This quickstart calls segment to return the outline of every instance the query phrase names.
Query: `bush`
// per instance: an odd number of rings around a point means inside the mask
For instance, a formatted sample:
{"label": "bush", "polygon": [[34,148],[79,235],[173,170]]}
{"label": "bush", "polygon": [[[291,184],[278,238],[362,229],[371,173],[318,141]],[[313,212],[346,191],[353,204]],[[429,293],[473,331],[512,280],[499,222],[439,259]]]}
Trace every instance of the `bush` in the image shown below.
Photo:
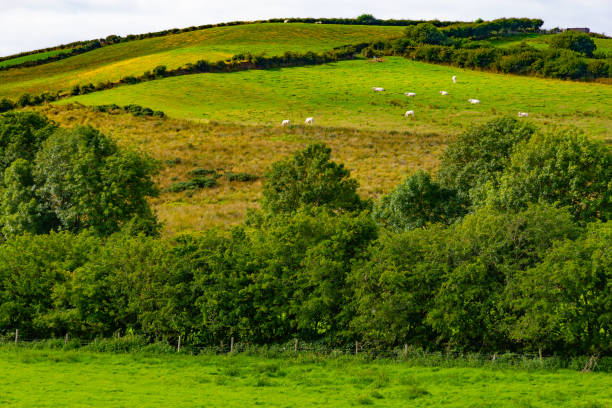
{"label": "bush", "polygon": [[244,182],[249,182],[258,180],[259,178],[258,176],[247,173],[237,173],[229,172],[231,173],[226,173],[226,178],[231,182],[235,181]]}
{"label": "bush", "polygon": [[570,30],[564,32],[553,37],[550,41],[550,46],[553,48],[571,50],[583,54],[588,57],[591,57],[596,48],[595,42],[593,40],[588,34]]}

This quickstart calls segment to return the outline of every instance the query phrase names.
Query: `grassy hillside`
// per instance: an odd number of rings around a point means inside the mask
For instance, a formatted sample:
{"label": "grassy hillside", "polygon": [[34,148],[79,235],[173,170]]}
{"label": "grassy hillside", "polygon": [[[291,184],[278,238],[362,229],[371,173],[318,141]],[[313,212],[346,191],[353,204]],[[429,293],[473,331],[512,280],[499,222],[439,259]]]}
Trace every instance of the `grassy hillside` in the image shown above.
{"label": "grassy hillside", "polygon": [[[524,42],[536,48],[544,49],[549,47],[549,40],[556,35],[530,34],[525,34],[521,35],[517,35],[507,39],[492,41],[492,44],[499,47],[505,48],[518,45],[523,42]],[[598,51],[600,51],[609,56],[612,56],[612,39],[593,38]]]}
{"label": "grassy hillside", "polygon": [[612,386],[612,375],[604,373],[583,373],[567,370],[554,371],[482,368],[435,368],[383,361],[370,362],[353,358],[321,360],[307,356],[303,359],[267,359],[258,357],[205,355],[201,356],[132,354],[120,355],[41,350],[14,350],[6,346],[0,353],[0,404],[4,407],[97,407],[120,406],[159,407],[241,407],[262,405],[268,407],[293,407],[310,406],[343,407],[366,405],[393,407],[560,407],[607,407],[612,401],[609,391]]}
{"label": "grassy hillside", "polygon": [[[419,169],[431,170],[438,166],[438,159],[448,140],[447,136],[349,129],[260,126],[245,126],[237,124],[219,124],[169,119],[137,118],[127,114],[113,115],[96,113],[87,108],[47,107],[43,113],[64,126],[89,124],[118,140],[120,144],[146,152],[161,161],[164,166],[158,180],[162,190],[177,181],[186,181],[188,172],[197,168],[220,169],[224,172],[244,172],[261,177],[271,163],[313,142],[323,142],[333,148],[333,159],[345,163],[360,184],[360,194],[367,197],[376,197],[391,190],[407,175]],[[186,231],[198,231],[212,227],[228,228],[243,221],[248,208],[257,208],[261,190],[261,181],[249,182],[230,182],[225,178],[219,178],[217,187],[197,191],[176,193],[164,192],[152,203],[165,227],[164,234],[171,235]]]}
{"label": "grassy hillside", "polygon": [[116,44],[41,66],[0,72],[0,97],[7,96],[15,97],[23,93],[39,94],[43,91],[69,90],[74,84],[94,83],[117,80],[128,75],[138,75],[159,65],[166,65],[169,69],[202,59],[213,61],[223,60],[236,54],[249,51],[253,54],[279,55],[287,51],[323,51],[341,45],[392,38],[401,35],[403,27],[395,27],[305,24],[301,23],[275,24],[254,24],[225,27],[220,27]]}
{"label": "grassy hillside", "polygon": [[[532,120],[541,125],[557,124],[578,126],[594,137],[611,139],[612,117],[609,108],[612,104],[612,87],[595,84],[495,74],[421,63],[401,58],[388,58],[384,64],[361,60],[348,61],[322,66],[302,67],[263,71],[248,71],[224,74],[204,74],[175,77],[93,93],[65,100],[59,103],[79,102],[88,105],[115,103],[120,105],[137,104],[164,111],[172,117],[277,126],[284,119],[290,119],[294,123],[303,123],[305,117],[314,115],[317,125],[378,130],[391,130],[424,133],[457,133],[473,122],[481,122],[500,115],[516,116],[518,111],[529,112]],[[415,118],[404,118],[407,109],[416,111]],[[469,97],[481,100],[481,105],[471,105],[468,101]],[[384,94],[371,91],[374,86],[385,87]],[[403,92],[416,92],[417,96],[413,98],[406,97]],[[458,84],[453,84],[451,80],[452,75],[458,75]],[[440,96],[442,90],[449,92],[447,96]]]}
{"label": "grassy hillside", "polygon": [[0,67],[3,67],[17,65],[30,61],[40,60],[55,56],[64,53],[68,53],[72,50],[68,48],[66,49],[61,49],[48,51],[14,58],[2,61],[0,61]]}

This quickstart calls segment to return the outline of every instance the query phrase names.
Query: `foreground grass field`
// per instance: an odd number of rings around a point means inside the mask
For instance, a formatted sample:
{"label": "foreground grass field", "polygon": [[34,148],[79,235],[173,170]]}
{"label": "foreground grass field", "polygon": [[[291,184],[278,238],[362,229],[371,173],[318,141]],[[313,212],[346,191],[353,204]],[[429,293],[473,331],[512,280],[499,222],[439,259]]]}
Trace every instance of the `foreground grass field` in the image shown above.
{"label": "foreground grass field", "polygon": [[[41,111],[58,123],[67,127],[90,124],[116,139],[121,144],[149,153],[164,165],[158,181],[162,190],[176,181],[186,180],[188,172],[197,168],[220,169],[224,172],[245,172],[261,177],[271,163],[304,147],[310,143],[321,142],[328,144],[333,150],[333,159],[345,164],[360,184],[360,195],[374,198],[393,189],[403,178],[419,169],[431,170],[437,167],[439,158],[450,136],[444,135],[313,127],[250,126],[235,124],[220,124],[171,119],[137,118],[127,114],[116,115],[96,113],[85,107],[48,106]],[[261,181],[249,182],[230,182],[225,178],[219,178],[217,187],[197,191],[177,193],[164,192],[152,202],[168,236],[185,231],[196,231],[214,227],[227,228],[243,221],[248,208],[257,208],[261,190]]]}
{"label": "foreground grass field", "polygon": [[229,58],[235,54],[249,52],[253,54],[280,55],[287,51],[305,52],[310,51],[319,52],[329,50],[334,47],[348,44],[388,39],[401,36],[403,27],[358,26],[346,25],[324,25],[293,23],[291,24],[254,24],[226,27],[221,27],[116,44],[62,60],[36,67],[16,69],[0,72],[0,97],[11,97],[15,99],[23,93],[39,94],[44,91],[69,90],[73,85],[114,81],[130,75],[138,75],[159,65],[165,65],[170,69],[203,59],[215,62]]}
{"label": "foreground grass field", "polygon": [[369,362],[351,357],[320,359],[304,356],[293,359],[266,359],[261,357],[204,355],[200,356],[131,354],[120,355],[79,352],[22,350],[4,346],[0,351],[0,407],[103,407],[114,406],[137,407],[240,407],[261,405],[268,407],[303,407],[310,406],[343,407],[367,405],[390,407],[566,407],[603,408],[612,405],[612,375],[603,373],[583,373],[567,370],[556,371],[483,368],[448,368],[414,367],[402,362],[379,361]]}
{"label": "foreground grass field", "polygon": [[[290,119],[294,123],[302,123],[305,117],[314,116],[318,125],[364,129],[456,134],[474,122],[478,123],[502,115],[516,116],[518,111],[529,112],[531,120],[540,125],[574,125],[585,130],[593,137],[611,139],[612,119],[612,87],[594,83],[586,83],[496,74],[421,63],[401,58],[388,58],[383,64],[363,60],[347,61],[327,65],[269,70],[246,71],[226,74],[203,74],[175,77],[83,95],[59,102],[64,104],[76,101],[88,105],[115,103],[120,105],[137,104],[164,111],[172,117],[189,119],[269,125],[278,125],[284,119]],[[404,118],[404,112],[409,109],[415,111],[415,118]],[[386,88],[384,94],[371,91],[374,86]],[[468,98],[476,98],[482,102],[478,105],[470,105]],[[416,92],[417,96],[413,98],[406,97],[403,92]],[[458,75],[458,84],[453,84],[451,80],[452,75]],[[448,96],[440,96],[442,90],[448,91]]]}

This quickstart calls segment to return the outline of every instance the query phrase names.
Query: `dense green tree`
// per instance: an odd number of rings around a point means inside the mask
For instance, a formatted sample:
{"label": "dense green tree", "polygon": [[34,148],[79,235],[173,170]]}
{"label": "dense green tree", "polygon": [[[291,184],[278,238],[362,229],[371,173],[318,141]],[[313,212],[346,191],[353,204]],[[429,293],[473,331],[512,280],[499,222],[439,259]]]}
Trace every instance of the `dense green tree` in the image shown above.
{"label": "dense green tree", "polygon": [[374,345],[387,348],[399,345],[410,344],[417,347],[430,348],[435,345],[436,336],[430,325],[426,323],[427,311],[432,307],[434,296],[448,267],[448,259],[445,250],[447,243],[445,230],[439,225],[426,230],[421,229],[411,230],[400,233],[389,232],[382,234],[379,240],[371,246],[364,260],[355,264],[349,280],[354,292],[353,306],[356,313],[350,324],[355,337]]}
{"label": "dense green tree", "polygon": [[54,215],[45,204],[39,201],[36,192],[30,163],[21,158],[14,161],[12,165],[5,171],[3,187],[0,191],[0,226],[2,234],[5,238],[25,232],[37,234],[45,233],[56,228],[58,223]]}
{"label": "dense green tree", "polygon": [[531,206],[524,211],[514,214],[503,213],[487,208],[481,209],[467,216],[449,231],[446,252],[448,269],[442,279],[442,283],[428,312],[427,321],[440,335],[439,340],[457,347],[479,350],[499,350],[515,348],[509,340],[509,325],[515,320],[505,297],[506,285],[514,280],[517,273],[538,264],[555,241],[567,238],[575,238],[579,231],[568,212],[549,206]]}
{"label": "dense green tree", "polygon": [[76,236],[66,232],[43,235],[22,235],[5,242],[0,247],[0,332],[8,332],[19,328],[22,338],[42,338],[54,335],[63,336],[69,327],[57,319],[50,319],[49,314],[53,307],[53,300],[56,295],[65,291],[65,285],[71,278],[74,271],[88,261],[95,253],[100,244],[99,240],[88,235]]}
{"label": "dense green tree", "polygon": [[496,179],[508,163],[510,154],[514,146],[518,143],[529,139],[535,131],[534,127],[529,123],[512,118],[501,118],[492,120],[480,126],[475,126],[458,136],[456,140],[448,146],[443,155],[441,165],[436,177],[442,185],[449,189],[456,190],[461,199],[466,200],[470,198],[477,201],[482,194],[482,190],[487,181],[496,184]]}
{"label": "dense green tree", "polygon": [[79,127],[71,130],[55,132],[43,145],[36,157],[33,172],[39,200],[47,205],[59,220],[59,228],[76,232],[90,227],[102,234],[112,234],[134,218],[138,218],[138,224],[143,226],[146,232],[155,233],[158,224],[146,198],[157,194],[157,189],[151,177],[157,170],[156,163],[147,157],[134,152],[119,149],[114,141],[91,127]]}
{"label": "dense green tree", "polygon": [[361,209],[365,204],[360,198],[357,193],[358,182],[350,176],[350,171],[340,164],[331,161],[331,149],[322,144],[313,144],[289,157],[273,164],[266,173],[263,188],[263,195],[262,206],[266,211],[274,213],[295,211],[302,206],[326,206],[332,209],[350,211]]}
{"label": "dense green tree", "polygon": [[568,354],[589,353],[599,355],[612,352],[612,250],[612,223],[592,223],[587,233],[575,241],[569,240],[561,241],[547,254],[542,263],[521,273],[511,293],[512,306],[522,315],[513,326],[512,335],[515,339],[525,342],[533,348],[540,348],[548,352],[561,351]]}
{"label": "dense green tree", "polygon": [[436,45],[443,44],[446,40],[446,35],[431,23],[422,23],[412,26],[408,26],[405,30],[405,37],[411,40],[416,44],[431,44]]}
{"label": "dense green tree", "polygon": [[448,224],[463,214],[465,205],[458,199],[455,191],[443,187],[433,180],[428,172],[419,171],[409,177],[389,194],[384,196],[376,205],[373,212],[374,217],[382,224],[393,230],[398,231],[423,227],[433,223],[443,223]]}
{"label": "dense green tree", "polygon": [[487,200],[498,207],[510,210],[517,210],[524,207],[529,203],[541,201],[569,207],[573,215],[579,220],[590,220],[597,219],[606,220],[612,218],[612,154],[604,143],[594,140],[575,130],[568,130],[540,134],[520,144],[512,155],[510,162],[501,175],[497,189],[490,184],[487,195]]}
{"label": "dense green tree", "polygon": [[2,98],[0,101],[0,113],[6,112],[11,110],[15,108],[15,103],[12,101],[6,98]]}
{"label": "dense green tree", "polygon": [[580,32],[568,30],[551,38],[550,45],[552,48],[567,49],[584,54],[588,57],[591,57],[596,48],[596,45],[594,41],[588,34]]}
{"label": "dense green tree", "polygon": [[23,112],[11,112],[0,115],[0,174],[13,163],[16,159],[20,158],[29,162],[33,161],[35,155],[40,149],[44,141],[56,130],[57,126],[50,121],[45,117],[37,113]]}

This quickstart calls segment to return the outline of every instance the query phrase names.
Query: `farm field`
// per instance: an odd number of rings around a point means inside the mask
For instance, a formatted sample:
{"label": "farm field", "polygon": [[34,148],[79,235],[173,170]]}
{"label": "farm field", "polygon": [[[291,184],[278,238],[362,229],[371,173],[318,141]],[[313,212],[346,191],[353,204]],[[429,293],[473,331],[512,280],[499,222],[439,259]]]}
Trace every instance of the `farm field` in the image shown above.
{"label": "farm field", "polygon": [[321,359],[308,357],[269,359],[239,355],[231,356],[204,355],[200,356],[129,354],[120,355],[83,352],[16,350],[5,347],[0,352],[0,405],[4,407],[97,407],[120,406],[159,407],[238,407],[262,405],[269,407],[292,407],[311,406],[344,407],[367,405],[390,407],[457,407],[608,407],[612,402],[612,376],[604,373],[583,373],[567,370],[556,371],[483,368],[447,368],[415,367],[401,362],[379,361],[369,362],[352,357]]}
{"label": "farm field", "polygon": [[[115,104],[121,105],[136,104],[163,111],[175,118],[276,126],[284,119],[290,119],[294,123],[302,123],[305,117],[314,116],[317,125],[328,127],[343,127],[373,130],[389,130],[433,134],[456,134],[473,123],[478,123],[502,115],[516,116],[518,111],[529,112],[531,120],[540,125],[574,125],[596,138],[610,140],[612,125],[612,88],[595,83],[576,82],[497,74],[422,63],[396,57],[379,64],[364,60],[346,61],[320,66],[248,71],[223,74],[199,74],[168,78],[94,93],[63,100],[59,104],[78,102],[86,105]],[[415,111],[415,118],[404,118],[404,112],[409,109]],[[478,105],[469,105],[468,98],[476,98],[482,102]],[[374,86],[386,88],[386,92],[376,93],[371,90]],[[416,92],[417,96],[413,98],[406,97],[403,92]],[[453,84],[451,80],[452,75],[458,75],[458,84]],[[439,94],[442,90],[450,92],[446,97]]]}
{"label": "farm field", "polygon": [[[556,35],[534,34],[523,34],[507,39],[489,41],[494,45],[498,47],[505,48],[518,45],[524,42],[536,48],[544,49],[549,47],[549,41]],[[596,46],[596,50],[600,51],[609,56],[612,56],[612,39],[596,38],[592,38]]]}
{"label": "farm field", "polygon": [[285,24],[267,23],[214,28],[115,44],[62,60],[40,66],[0,72],[0,97],[10,97],[15,98],[24,93],[38,94],[47,91],[69,90],[73,85],[114,81],[130,75],[138,75],[159,65],[165,65],[171,69],[203,59],[213,61],[225,60],[236,54],[249,52],[253,54],[280,55],[287,51],[305,52],[310,51],[319,52],[329,50],[334,47],[348,44],[387,39],[401,36],[403,27],[362,26],[352,25],[321,25],[297,23]]}
{"label": "farm field", "polygon": [[[186,179],[188,172],[196,168],[219,169],[262,176],[271,163],[312,143],[323,142],[331,147],[334,160],[344,163],[360,184],[360,195],[374,198],[390,191],[409,174],[419,169],[432,170],[437,167],[439,158],[448,141],[448,135],[427,134],[318,127],[290,127],[208,123],[187,120],[134,117],[128,114],[114,115],[94,112],[89,108],[73,106],[48,106],[41,111],[50,118],[65,127],[89,124],[117,140],[122,145],[146,152],[161,162],[164,166],[157,180],[162,191],[174,182]],[[232,183],[221,177],[216,187],[196,191],[176,193],[164,192],[151,202],[164,226],[164,234],[171,235],[187,231],[198,231],[213,227],[228,228],[243,221],[248,208],[257,208],[261,192],[261,181]]]}
{"label": "farm field", "polygon": [[0,67],[11,66],[21,64],[28,61],[32,61],[44,59],[64,53],[68,53],[72,50],[68,48],[66,49],[52,50],[50,51],[27,55],[6,60],[0,62]]}

